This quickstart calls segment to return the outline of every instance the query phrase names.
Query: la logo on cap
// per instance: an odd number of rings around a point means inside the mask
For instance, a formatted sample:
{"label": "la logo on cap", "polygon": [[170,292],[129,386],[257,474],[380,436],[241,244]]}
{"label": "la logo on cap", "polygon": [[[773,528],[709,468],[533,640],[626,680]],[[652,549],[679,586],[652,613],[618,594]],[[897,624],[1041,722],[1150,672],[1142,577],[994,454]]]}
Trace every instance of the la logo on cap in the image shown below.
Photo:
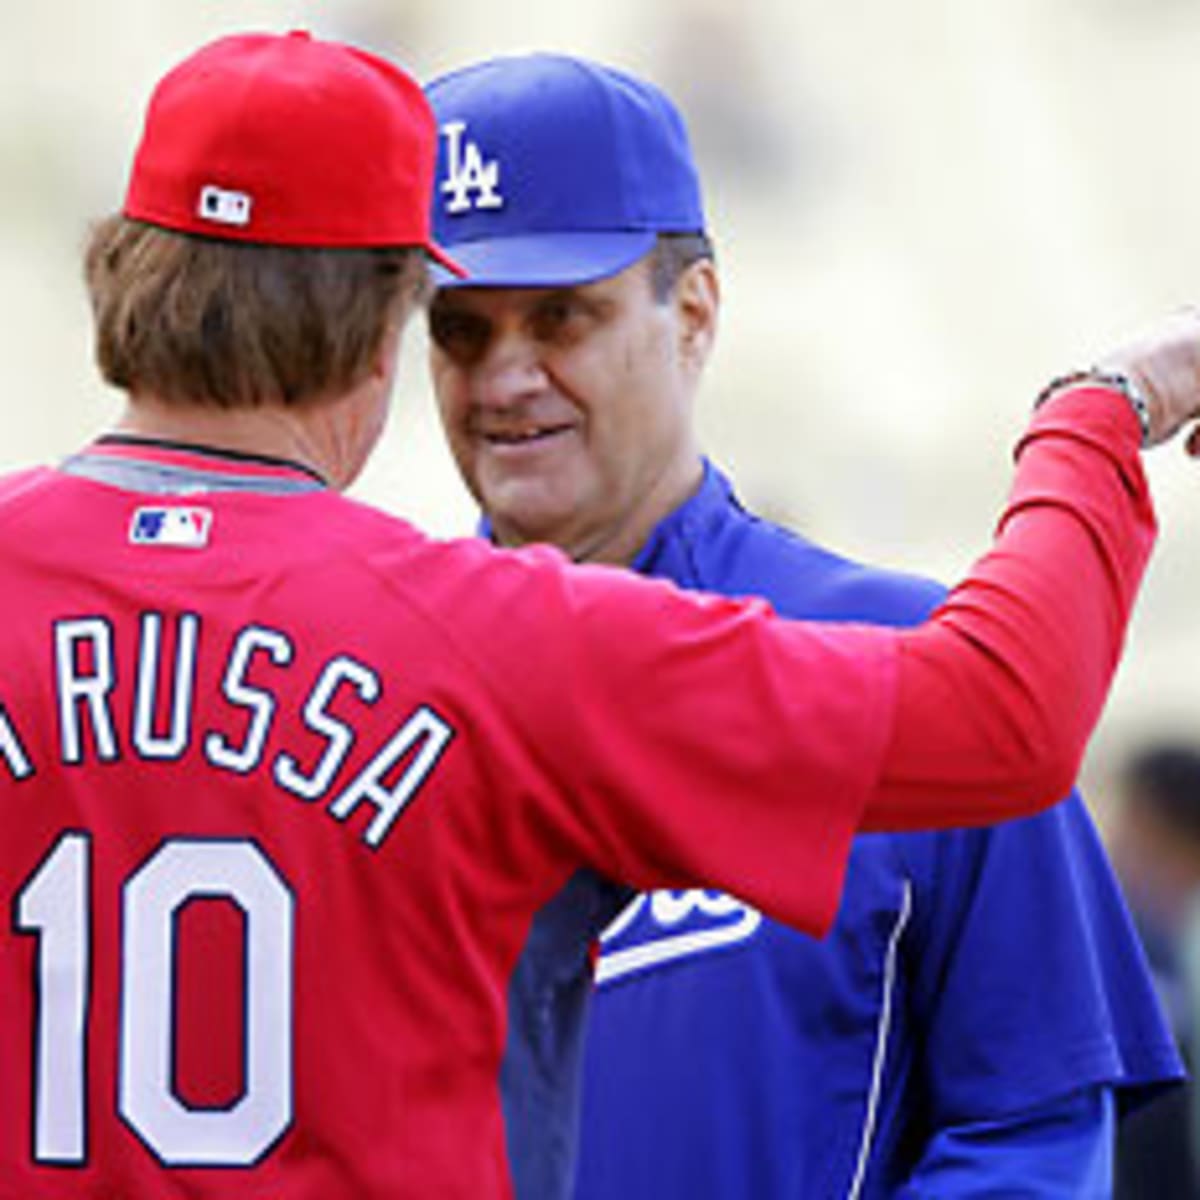
{"label": "la logo on cap", "polygon": [[497,190],[499,182],[499,162],[494,159],[486,163],[477,143],[463,140],[466,122],[456,121],[442,125],[442,132],[447,140],[447,176],[441,185],[441,191],[451,197],[445,207],[448,213],[470,212],[474,209],[497,209],[503,207],[503,198]]}
{"label": "la logo on cap", "polygon": [[243,227],[249,225],[252,203],[251,197],[245,193],[221,188],[214,185],[207,185],[201,189],[197,211],[200,217],[220,224]]}

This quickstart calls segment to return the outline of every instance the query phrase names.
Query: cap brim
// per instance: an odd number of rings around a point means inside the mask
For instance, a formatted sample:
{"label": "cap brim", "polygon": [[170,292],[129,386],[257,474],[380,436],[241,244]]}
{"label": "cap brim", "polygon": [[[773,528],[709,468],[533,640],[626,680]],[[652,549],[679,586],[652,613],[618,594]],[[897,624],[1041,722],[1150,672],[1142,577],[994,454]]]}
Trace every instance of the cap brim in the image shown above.
{"label": "cap brim", "polygon": [[658,235],[655,231],[624,231],[620,232],[544,233],[460,242],[453,246],[454,261],[466,270],[463,277],[433,268],[433,281],[437,287],[481,287],[530,288],[574,286],[606,278],[621,272],[646,255],[655,245]]}
{"label": "cap brim", "polygon": [[440,247],[431,242],[427,242],[423,248],[433,261],[432,270],[437,286],[442,286],[441,279],[444,275],[449,278],[462,280],[467,273],[465,268],[459,262]]}

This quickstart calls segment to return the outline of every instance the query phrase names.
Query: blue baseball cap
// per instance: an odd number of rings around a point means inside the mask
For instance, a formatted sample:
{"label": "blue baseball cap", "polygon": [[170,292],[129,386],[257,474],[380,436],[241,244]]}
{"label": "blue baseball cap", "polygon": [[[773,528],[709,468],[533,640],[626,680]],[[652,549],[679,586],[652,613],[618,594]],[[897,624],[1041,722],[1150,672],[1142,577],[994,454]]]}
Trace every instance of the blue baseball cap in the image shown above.
{"label": "blue baseball cap", "polygon": [[437,270],[438,286],[527,287],[567,286],[594,281],[620,272],[650,252],[660,232],[701,232],[705,227],[699,181],[682,116],[665,94],[649,83],[593,61],[558,54],[540,53],[491,59],[439,77],[425,87],[440,130],[432,222],[437,243],[449,250],[468,275],[459,281]]}

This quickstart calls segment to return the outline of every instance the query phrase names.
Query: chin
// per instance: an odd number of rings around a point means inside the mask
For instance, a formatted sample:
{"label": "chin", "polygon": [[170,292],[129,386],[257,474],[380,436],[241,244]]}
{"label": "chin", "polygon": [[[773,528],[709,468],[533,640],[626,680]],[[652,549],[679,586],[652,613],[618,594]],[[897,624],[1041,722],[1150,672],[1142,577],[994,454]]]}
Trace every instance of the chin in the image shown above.
{"label": "chin", "polygon": [[480,495],[481,507],[489,516],[495,528],[522,542],[536,542],[559,541],[557,534],[571,527],[576,510],[575,505],[563,503],[563,498],[547,494],[545,489],[510,480],[499,486],[482,490]]}
{"label": "chin", "polygon": [[570,539],[567,534],[571,528],[570,513],[524,506],[497,503],[484,506],[499,540],[508,545],[520,545],[536,543],[550,543],[565,549],[569,547]]}
{"label": "chin", "polygon": [[567,549],[565,540],[561,535],[561,527],[551,522],[532,520],[513,520],[499,515],[492,519],[493,526],[501,543],[508,546],[519,546],[533,544],[551,544]]}

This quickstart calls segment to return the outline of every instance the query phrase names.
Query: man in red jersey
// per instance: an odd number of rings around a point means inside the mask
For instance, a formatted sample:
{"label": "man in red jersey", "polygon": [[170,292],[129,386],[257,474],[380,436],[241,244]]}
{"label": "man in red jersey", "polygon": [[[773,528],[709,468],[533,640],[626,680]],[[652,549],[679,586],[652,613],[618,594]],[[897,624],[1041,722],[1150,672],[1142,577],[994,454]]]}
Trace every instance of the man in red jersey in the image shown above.
{"label": "man in red jersey", "polygon": [[[129,397],[114,430],[60,464],[0,480],[0,802],[0,892],[10,919],[0,935],[0,1197],[533,1198],[566,1194],[587,946],[627,884],[640,889],[696,882],[738,892],[769,914],[818,934],[833,918],[849,841],[857,830],[978,822],[1035,811],[1066,791],[1105,692],[1154,528],[1138,451],[1197,415],[1200,321],[1181,317],[1110,359],[1133,383],[1095,377],[1056,389],[1030,426],[998,543],[929,623],[909,632],[809,626],[777,620],[762,606],[688,595],[611,571],[574,569],[550,551],[502,555],[475,541],[436,544],[405,524],[343,498],[384,424],[402,328],[423,291],[435,130],[415,83],[382,59],[301,35],[221,39],[167,74],[153,96],[122,214],[97,227],[86,255],[101,372]],[[557,1023],[554,1062],[513,1061],[509,1041],[526,1022]]]}

